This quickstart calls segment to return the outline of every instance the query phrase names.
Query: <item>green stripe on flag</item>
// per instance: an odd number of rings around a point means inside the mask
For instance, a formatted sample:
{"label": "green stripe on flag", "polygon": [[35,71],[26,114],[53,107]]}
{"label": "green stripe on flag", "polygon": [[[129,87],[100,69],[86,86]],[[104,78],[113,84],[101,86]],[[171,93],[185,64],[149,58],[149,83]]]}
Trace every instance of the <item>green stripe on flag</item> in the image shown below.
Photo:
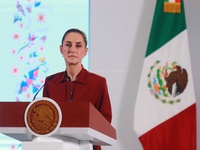
{"label": "green stripe on flag", "polygon": [[151,54],[157,50],[170,40],[180,33],[181,32],[186,29],[185,13],[184,8],[184,4],[182,0],[181,5],[181,13],[164,13],[164,1],[162,0],[157,0],[156,8],[155,9],[153,21],[150,34],[149,40],[145,57],[149,56]]}

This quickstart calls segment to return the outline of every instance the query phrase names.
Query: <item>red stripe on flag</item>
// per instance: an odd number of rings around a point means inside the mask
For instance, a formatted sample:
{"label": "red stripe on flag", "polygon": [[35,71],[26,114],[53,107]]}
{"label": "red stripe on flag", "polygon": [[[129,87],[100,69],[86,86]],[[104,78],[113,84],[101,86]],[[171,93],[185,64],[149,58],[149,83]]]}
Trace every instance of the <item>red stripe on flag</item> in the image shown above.
{"label": "red stripe on flag", "polygon": [[139,137],[140,140],[144,149],[145,150],[196,150],[196,104],[193,104],[193,105],[184,110],[175,116],[171,118],[154,128],[143,135]]}

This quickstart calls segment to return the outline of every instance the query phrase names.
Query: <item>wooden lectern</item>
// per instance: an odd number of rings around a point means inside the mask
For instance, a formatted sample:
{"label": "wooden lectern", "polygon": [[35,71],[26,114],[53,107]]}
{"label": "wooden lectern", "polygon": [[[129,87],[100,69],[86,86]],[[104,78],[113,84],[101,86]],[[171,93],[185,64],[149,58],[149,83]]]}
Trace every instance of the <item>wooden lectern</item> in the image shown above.
{"label": "wooden lectern", "polygon": [[[116,131],[111,125],[99,112],[91,103],[73,102],[61,102],[57,103],[61,109],[62,115],[62,121],[60,127],[54,134],[52,137],[47,137],[47,141],[45,138],[40,139],[40,137],[36,137],[28,131],[24,121],[24,114],[27,107],[30,103],[28,102],[0,102],[0,132],[6,135],[16,139],[22,141],[22,150],[31,150],[35,149],[40,150],[46,149],[51,150],[88,150],[92,149],[92,145],[110,146],[114,144],[116,140]],[[67,148],[67,145],[76,145],[72,148]],[[61,142],[64,141],[65,145]]]}

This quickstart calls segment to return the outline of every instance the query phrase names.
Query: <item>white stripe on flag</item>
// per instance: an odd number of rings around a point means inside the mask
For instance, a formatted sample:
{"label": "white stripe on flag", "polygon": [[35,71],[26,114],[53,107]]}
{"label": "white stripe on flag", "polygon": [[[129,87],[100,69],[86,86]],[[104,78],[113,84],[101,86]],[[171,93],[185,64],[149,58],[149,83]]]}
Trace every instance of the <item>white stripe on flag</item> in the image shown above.
{"label": "white stripe on flag", "polygon": [[169,2],[175,2],[175,0],[169,0]]}

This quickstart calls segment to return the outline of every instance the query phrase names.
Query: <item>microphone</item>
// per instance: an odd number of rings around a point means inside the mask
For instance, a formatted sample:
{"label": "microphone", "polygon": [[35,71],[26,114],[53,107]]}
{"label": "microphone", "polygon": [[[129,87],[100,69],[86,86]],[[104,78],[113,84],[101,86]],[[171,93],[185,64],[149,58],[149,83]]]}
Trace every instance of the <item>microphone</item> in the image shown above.
{"label": "microphone", "polygon": [[70,97],[69,102],[72,102],[73,93],[72,88],[72,82],[70,76],[67,77],[69,82],[70,82]]}
{"label": "microphone", "polygon": [[[36,93],[33,98],[32,101],[34,101],[36,97],[39,93],[46,83],[47,82],[45,82]],[[54,75],[53,75],[49,77],[47,81],[49,81],[54,78]]]}

